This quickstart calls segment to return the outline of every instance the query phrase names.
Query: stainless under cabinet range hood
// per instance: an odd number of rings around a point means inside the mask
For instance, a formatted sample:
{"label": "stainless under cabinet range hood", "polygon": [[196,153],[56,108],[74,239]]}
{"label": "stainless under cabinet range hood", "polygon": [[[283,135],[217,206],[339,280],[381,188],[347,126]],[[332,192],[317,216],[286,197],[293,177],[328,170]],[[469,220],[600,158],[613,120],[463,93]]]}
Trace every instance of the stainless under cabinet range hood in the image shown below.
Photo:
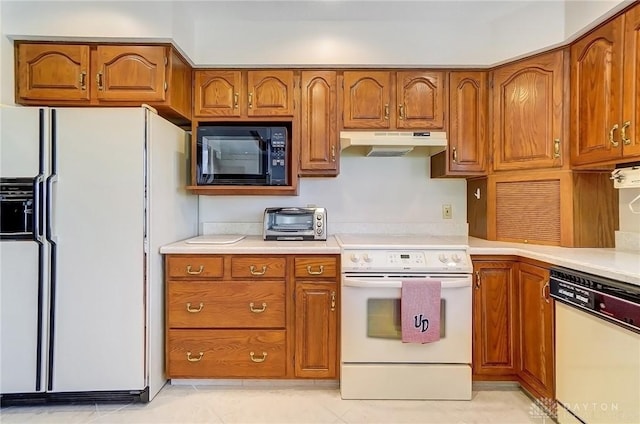
{"label": "stainless under cabinet range hood", "polygon": [[446,132],[423,131],[419,132],[405,131],[340,131],[341,147],[342,150],[354,146],[362,146],[367,147],[366,156],[390,157],[395,156],[403,156],[415,148],[421,148],[421,150],[426,152],[428,156],[444,151],[447,145]]}

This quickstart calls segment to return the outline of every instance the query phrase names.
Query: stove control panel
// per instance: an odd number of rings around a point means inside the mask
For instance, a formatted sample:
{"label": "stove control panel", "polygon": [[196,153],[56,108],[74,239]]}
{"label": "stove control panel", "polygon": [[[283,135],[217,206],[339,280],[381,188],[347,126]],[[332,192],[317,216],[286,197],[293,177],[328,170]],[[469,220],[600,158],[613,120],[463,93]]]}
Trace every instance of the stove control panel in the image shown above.
{"label": "stove control panel", "polygon": [[348,271],[401,271],[405,270],[418,271],[442,271],[471,272],[472,266],[468,253],[464,249],[438,250],[372,250],[358,250],[344,250],[342,256],[342,269]]}

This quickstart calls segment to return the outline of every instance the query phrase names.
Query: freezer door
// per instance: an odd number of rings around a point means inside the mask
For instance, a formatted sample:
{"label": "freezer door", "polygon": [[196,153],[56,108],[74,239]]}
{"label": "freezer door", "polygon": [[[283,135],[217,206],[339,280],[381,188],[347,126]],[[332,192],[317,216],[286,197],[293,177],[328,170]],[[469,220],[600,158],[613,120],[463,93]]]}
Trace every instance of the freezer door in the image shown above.
{"label": "freezer door", "polygon": [[[40,160],[46,165],[49,118],[48,109],[44,108],[0,106],[0,176],[5,178],[34,177],[39,174]],[[42,153],[40,147],[41,143],[44,148]]]}
{"label": "freezer door", "polygon": [[[44,358],[42,354],[46,345],[46,340],[39,328],[38,319],[43,319],[42,311],[39,307],[39,303],[38,258],[40,245],[31,241],[0,241],[0,394],[40,392],[44,390]],[[45,292],[40,296],[46,296]]]}
{"label": "freezer door", "polygon": [[48,389],[55,392],[78,391],[137,390],[145,388],[145,287],[143,241],[145,171],[144,167],[145,113],[142,108],[113,108],[105,109],[56,109],[52,117],[56,129],[53,147],[57,162],[53,170],[58,178],[51,181],[52,209],[52,268],[51,371]]}

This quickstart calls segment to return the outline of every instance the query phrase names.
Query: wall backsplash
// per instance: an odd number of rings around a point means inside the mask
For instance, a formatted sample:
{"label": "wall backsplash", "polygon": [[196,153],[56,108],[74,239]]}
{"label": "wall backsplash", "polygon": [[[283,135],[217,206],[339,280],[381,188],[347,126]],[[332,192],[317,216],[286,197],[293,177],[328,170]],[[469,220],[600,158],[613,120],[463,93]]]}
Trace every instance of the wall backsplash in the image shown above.
{"label": "wall backsplash", "polygon": [[[640,214],[634,214],[629,208],[629,203],[634,200],[637,196],[640,196],[640,189],[621,189],[619,192],[619,202],[620,218],[619,222],[620,228],[616,233],[616,237],[615,244],[617,249],[640,251]],[[636,201],[633,206],[636,211],[640,210],[640,201]]]}
{"label": "wall backsplash", "polygon": [[[443,235],[467,235],[466,198],[466,181],[462,179],[430,179],[430,159],[416,150],[403,157],[364,157],[359,150],[350,149],[342,152],[339,177],[333,178],[300,178],[299,196],[200,196],[199,207],[200,223],[216,223],[218,228],[243,228],[249,232],[255,232],[256,224],[261,224],[265,207],[279,206],[302,206],[313,205],[327,208],[329,233],[354,231],[371,232],[377,228],[385,232],[409,232],[413,231]],[[442,219],[442,204],[450,204],[452,208],[452,219]]]}

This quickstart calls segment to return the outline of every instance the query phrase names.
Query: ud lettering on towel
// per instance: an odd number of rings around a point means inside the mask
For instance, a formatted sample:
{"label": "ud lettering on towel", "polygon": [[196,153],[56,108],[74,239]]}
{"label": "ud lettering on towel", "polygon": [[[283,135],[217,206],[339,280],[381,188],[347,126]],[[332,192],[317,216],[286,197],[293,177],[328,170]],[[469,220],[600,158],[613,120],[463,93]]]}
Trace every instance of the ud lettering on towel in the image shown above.
{"label": "ud lettering on towel", "polygon": [[422,314],[418,315],[420,316],[416,315],[414,317],[414,324],[415,328],[420,329],[421,332],[425,332],[428,330],[429,326],[429,320],[425,318],[424,319]]}

